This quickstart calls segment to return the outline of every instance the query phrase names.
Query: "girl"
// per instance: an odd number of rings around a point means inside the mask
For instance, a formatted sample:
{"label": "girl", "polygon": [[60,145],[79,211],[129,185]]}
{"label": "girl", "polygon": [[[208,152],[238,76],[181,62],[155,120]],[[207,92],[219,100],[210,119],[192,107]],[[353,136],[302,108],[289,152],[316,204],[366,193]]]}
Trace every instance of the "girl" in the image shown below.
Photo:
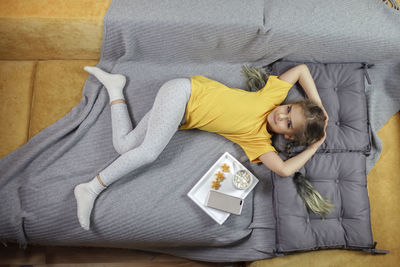
{"label": "girl", "polygon": [[[177,130],[191,129],[195,128],[206,131],[215,132],[240,145],[246,153],[251,162],[262,162],[271,170],[281,176],[286,177],[290,176],[303,166],[312,156],[324,141],[326,136],[325,131],[328,119],[315,85],[307,66],[303,64],[292,68],[278,77],[271,75],[263,88],[256,92],[249,92],[239,89],[229,88],[220,83],[199,75],[188,78],[173,79],[163,84],[157,94],[152,108],[143,118],[134,129],[128,114],[127,106],[122,92],[126,82],[124,75],[107,73],[96,67],[85,66],[85,70],[93,75],[105,86],[110,98],[112,125],[113,144],[117,152],[121,155],[89,182],[80,184],[75,187],[74,192],[77,202],[77,213],[80,224],[84,229],[89,230],[91,213],[95,199],[104,189],[117,180],[140,166],[155,161]],[[271,133],[283,134],[287,139],[296,140],[301,144],[308,145],[307,149],[295,156],[285,161],[280,158],[271,143]],[[289,90],[296,81],[300,83],[310,100],[286,105],[280,105],[286,97]]]}

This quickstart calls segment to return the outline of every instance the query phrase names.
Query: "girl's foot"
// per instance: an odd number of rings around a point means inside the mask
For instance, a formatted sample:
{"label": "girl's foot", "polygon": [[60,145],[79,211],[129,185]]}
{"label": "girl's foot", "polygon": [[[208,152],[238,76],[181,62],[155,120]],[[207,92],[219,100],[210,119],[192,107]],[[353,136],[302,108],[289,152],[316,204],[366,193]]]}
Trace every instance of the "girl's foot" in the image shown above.
{"label": "girl's foot", "polygon": [[84,70],[90,73],[96,77],[106,88],[108,92],[110,98],[110,102],[111,102],[118,99],[124,99],[123,93],[123,89],[126,83],[126,79],[124,75],[118,74],[111,74],[104,71],[97,67],[88,66],[84,66]]}
{"label": "girl's foot", "polygon": [[74,188],[74,193],[77,203],[77,213],[78,219],[80,224],[84,229],[89,230],[90,224],[90,217],[93,206],[97,196],[106,188],[100,184],[96,177],[93,180],[87,183],[83,183],[78,185]]}

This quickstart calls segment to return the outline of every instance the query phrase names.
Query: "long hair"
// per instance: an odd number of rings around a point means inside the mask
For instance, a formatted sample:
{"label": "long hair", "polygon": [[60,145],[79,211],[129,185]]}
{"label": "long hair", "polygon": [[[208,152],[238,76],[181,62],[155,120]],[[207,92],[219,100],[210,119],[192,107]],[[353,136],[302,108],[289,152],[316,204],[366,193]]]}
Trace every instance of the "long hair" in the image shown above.
{"label": "long hair", "polygon": [[[293,103],[301,106],[304,112],[304,115],[306,119],[306,124],[298,132],[294,134],[295,142],[289,142],[287,145],[286,150],[290,158],[291,156],[290,149],[292,145],[298,145],[307,146],[318,140],[323,136],[325,117],[321,108],[317,105],[308,99]],[[297,192],[303,201],[306,207],[313,212],[325,218],[325,216],[331,212],[335,205],[330,204],[327,199],[323,198],[317,190],[312,185],[305,176],[298,172],[296,172],[293,178]],[[260,90],[266,85],[270,73],[264,72],[257,68],[251,68],[244,65],[243,64],[241,73],[247,78],[246,85],[246,90],[253,92]]]}
{"label": "long hair", "polygon": [[250,67],[244,65],[243,64],[241,73],[247,78],[246,83],[246,90],[249,91],[253,92],[257,91],[261,89],[265,86],[267,81],[270,74],[271,73],[265,72],[264,72],[258,68]]}
{"label": "long hair", "polygon": [[297,145],[303,146],[307,146],[319,140],[324,135],[325,116],[321,108],[309,99],[304,99],[297,102],[293,103],[294,104],[300,105],[304,113],[304,117],[306,118],[306,122],[302,129],[293,134]]}
{"label": "long hair", "polygon": [[296,172],[293,178],[293,182],[295,183],[297,192],[303,201],[307,208],[316,214],[319,215],[325,219],[326,215],[332,211],[335,206],[329,203],[327,199],[323,198],[320,194],[312,185],[304,175],[299,172]]}
{"label": "long hair", "polygon": [[[318,140],[323,136],[324,132],[325,117],[321,108],[308,99],[293,103],[298,104],[302,107],[306,119],[306,123],[301,130],[294,134],[295,141],[289,142],[286,147],[286,151],[289,157],[292,157],[291,148],[294,145],[308,146]],[[327,199],[323,198],[317,190],[316,190],[305,176],[299,172],[296,172],[293,178],[297,192],[308,209],[324,218],[328,214],[334,209],[334,205],[330,204]]]}

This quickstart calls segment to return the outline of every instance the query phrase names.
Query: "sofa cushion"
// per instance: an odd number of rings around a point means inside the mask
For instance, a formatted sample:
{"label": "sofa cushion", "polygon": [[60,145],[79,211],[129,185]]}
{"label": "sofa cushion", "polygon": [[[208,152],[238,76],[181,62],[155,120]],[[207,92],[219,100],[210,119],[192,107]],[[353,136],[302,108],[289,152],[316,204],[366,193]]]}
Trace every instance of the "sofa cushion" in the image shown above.
{"label": "sofa cushion", "polygon": [[[305,63],[308,67],[311,73],[324,106],[329,116],[329,120],[327,128],[327,137],[324,143],[320,147],[319,151],[331,152],[352,151],[357,151],[366,153],[370,151],[370,142],[369,127],[367,113],[367,106],[364,83],[364,73],[363,64],[359,63],[349,64],[331,64]],[[294,102],[305,98],[305,94],[300,84],[296,83],[290,91],[283,104]],[[292,67],[302,63],[288,62],[281,61],[273,64],[268,70],[276,75],[280,75]],[[286,147],[287,142],[282,135],[276,135],[273,140],[274,144],[278,151],[284,152]],[[299,147],[292,150],[298,152],[305,148]]]}
{"label": "sofa cushion", "polygon": [[334,205],[334,210],[323,219],[312,212],[308,211],[296,190],[292,177],[283,178],[273,174],[275,212],[277,223],[277,251],[286,252],[336,247],[345,248],[368,248],[373,244],[370,220],[370,210],[365,169],[365,154],[357,152],[348,153],[316,153],[305,165],[300,171],[306,176],[321,195]]}
{"label": "sofa cushion", "polygon": [[[325,142],[307,163],[299,170],[311,183],[321,195],[334,205],[334,209],[324,219],[307,209],[303,201],[297,192],[293,177],[283,178],[273,172],[274,198],[274,205],[277,224],[277,252],[287,252],[313,250],[323,248],[370,248],[373,244],[370,220],[370,211],[366,177],[366,155],[370,148],[369,129],[366,102],[366,97],[364,91],[364,73],[363,64],[328,64],[306,63],[312,75],[324,106],[330,118],[327,129],[327,137]],[[304,98],[305,94],[300,84],[296,83],[283,103],[290,103]],[[281,62],[274,63],[269,69],[274,75],[279,75],[301,62]],[[281,135],[274,137],[274,143],[278,150],[284,152],[287,142]],[[285,160],[290,156],[294,156],[305,147],[298,147],[291,150],[292,154],[280,153],[281,157]]]}

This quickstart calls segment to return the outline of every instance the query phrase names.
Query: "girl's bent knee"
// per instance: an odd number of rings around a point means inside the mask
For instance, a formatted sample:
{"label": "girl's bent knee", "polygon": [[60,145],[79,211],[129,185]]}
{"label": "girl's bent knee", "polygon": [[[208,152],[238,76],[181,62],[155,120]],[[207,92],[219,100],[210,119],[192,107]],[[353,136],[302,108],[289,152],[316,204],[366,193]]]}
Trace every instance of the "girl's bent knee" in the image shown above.
{"label": "girl's bent knee", "polygon": [[126,142],[118,142],[114,140],[113,139],[113,144],[114,148],[118,154],[122,155],[123,154],[129,151],[130,150],[132,150],[129,147],[124,144]]}
{"label": "girl's bent knee", "polygon": [[144,153],[143,156],[143,160],[147,163],[151,163],[153,162],[158,158],[159,154],[160,153]]}
{"label": "girl's bent knee", "polygon": [[117,153],[121,155],[129,151],[129,150],[130,149],[124,148],[121,146],[115,146],[114,144],[114,149],[115,149]]}

